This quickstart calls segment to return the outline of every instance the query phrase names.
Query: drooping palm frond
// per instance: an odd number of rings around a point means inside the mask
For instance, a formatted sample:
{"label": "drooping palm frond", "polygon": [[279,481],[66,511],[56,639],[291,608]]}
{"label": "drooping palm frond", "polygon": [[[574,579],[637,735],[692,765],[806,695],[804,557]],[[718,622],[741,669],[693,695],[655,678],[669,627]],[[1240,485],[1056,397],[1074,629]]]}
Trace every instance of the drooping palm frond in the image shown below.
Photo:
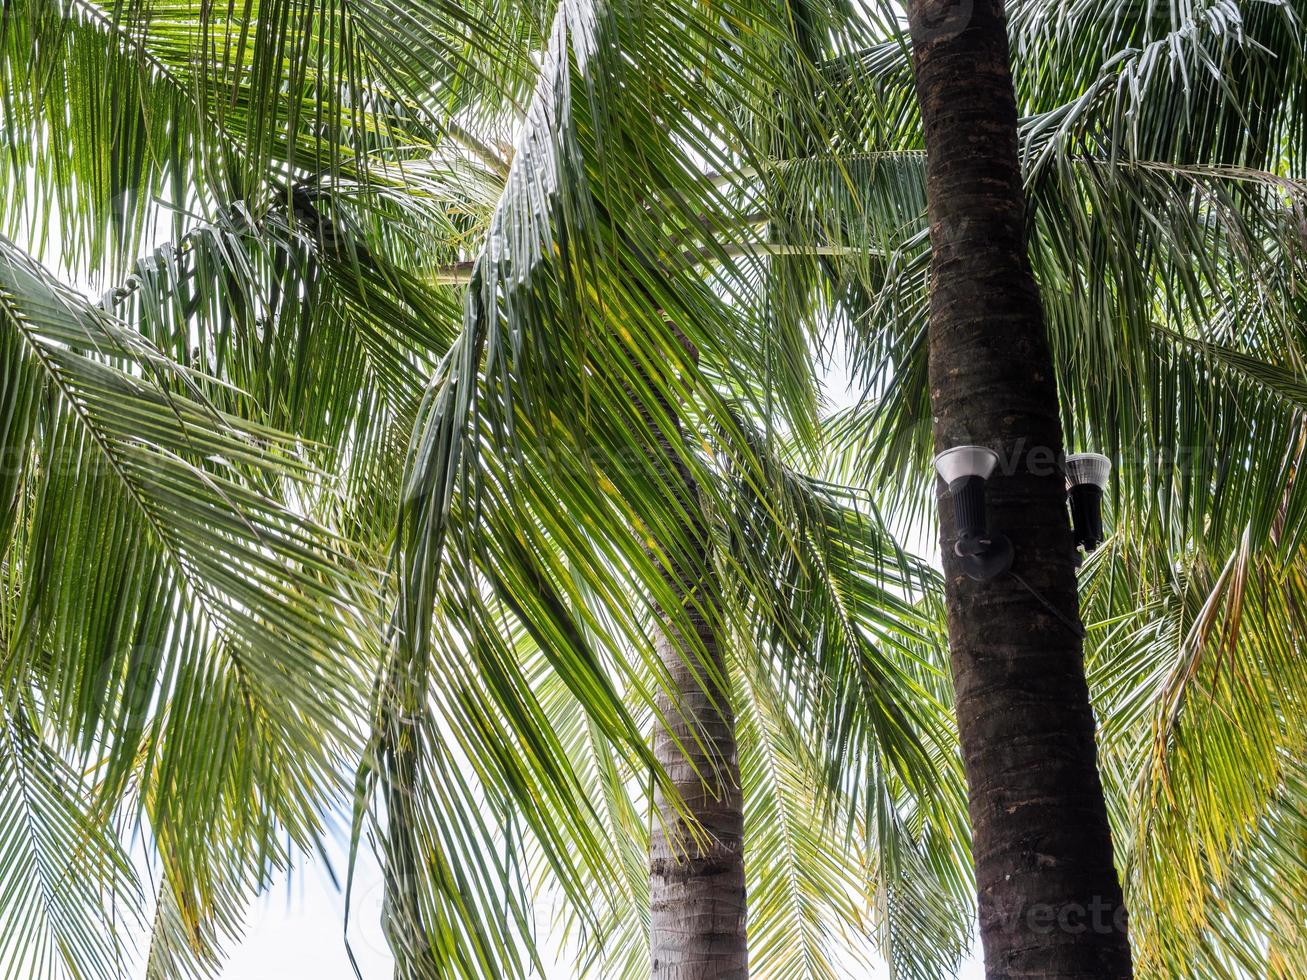
{"label": "drooping palm frond", "polygon": [[440,217],[439,209],[419,200],[392,208],[366,194],[304,193],[293,212],[274,208],[257,222],[208,225],[191,233],[183,251],[140,261],[130,287],[112,305],[132,326],[180,359],[226,383],[205,391],[212,401],[300,435],[313,462],[341,476],[337,494],[317,496],[318,515],[349,534],[353,546],[367,545],[366,559],[381,562],[391,543],[406,447],[427,375],[449,343],[460,306],[448,288],[425,282],[423,274],[456,253],[454,246],[426,246],[435,255],[423,266],[416,250],[387,242],[387,237],[414,233]]}
{"label": "drooping palm frond", "polygon": [[[6,242],[0,267],[7,375],[28,412],[9,415],[5,442],[19,475],[8,503],[31,516],[5,540],[7,557],[25,570],[19,631],[9,643],[11,673],[96,669],[97,659],[72,655],[80,644],[120,657],[135,647],[166,651],[179,607],[177,589],[202,612],[189,629],[243,651],[249,669],[270,684],[294,665],[310,671],[330,690],[340,686],[340,669],[328,653],[347,643],[348,620],[328,612],[342,596],[337,589],[348,568],[329,552],[315,551],[314,528],[275,499],[286,484],[310,475],[293,441],[220,412],[201,399],[189,373],[46,275]],[[99,707],[74,695],[81,682],[69,676],[72,687],[48,704],[52,714],[76,731],[79,713]],[[96,549],[110,550],[117,562],[112,578],[97,584],[86,574]],[[48,643],[69,658],[63,665],[45,662]],[[109,590],[114,599],[90,600],[99,590]],[[71,601],[78,589],[88,589],[86,602]],[[116,639],[146,628],[129,644]],[[293,642],[295,661],[285,661]]]}
{"label": "drooping palm frond", "polygon": [[32,977],[81,977],[110,980],[119,976],[130,949],[124,939],[140,891],[129,859],[105,821],[84,778],[42,740],[33,725],[28,706],[16,698],[7,698],[0,738],[0,972],[7,980]]}
{"label": "drooping palm frond", "polygon": [[1301,880],[1302,783],[1298,763],[1306,735],[1301,724],[1304,679],[1296,656],[1303,604],[1301,560],[1284,565],[1272,551],[1256,551],[1248,535],[1220,567],[1193,553],[1170,566],[1152,562],[1138,544],[1121,535],[1088,569],[1086,604],[1089,621],[1102,623],[1089,664],[1103,725],[1103,766],[1112,794],[1140,967],[1150,976],[1292,975],[1302,970],[1301,947],[1281,942],[1287,923],[1301,921],[1304,907]]}
{"label": "drooping palm frond", "polygon": [[148,342],[59,284],[6,241],[0,259],[0,346],[7,392],[15,393],[5,421],[7,523],[1,552],[7,587],[3,681],[7,692],[32,692],[36,723],[77,758],[93,763],[101,805],[111,810],[133,788],[177,900],[180,919],[192,932],[239,922],[243,903],[284,850],[284,839],[306,847],[316,835],[320,811],[339,793],[365,703],[368,623],[375,577],[343,554],[334,536],[290,506],[295,490],[318,482],[296,440],[223,412],[202,396],[208,380],[167,359]]}
{"label": "drooping palm frond", "polygon": [[[791,495],[805,499],[795,526],[802,556],[767,556],[768,541],[750,537],[723,558],[722,582],[740,579],[731,562],[765,566],[787,599],[755,591],[784,608],[767,611],[755,599],[732,615],[732,706],[738,720],[745,808],[751,974],[763,977],[849,976],[862,956],[882,955],[898,964],[900,976],[936,976],[951,970],[969,939],[970,884],[965,873],[966,834],[957,758],[941,702],[926,708],[946,684],[930,654],[935,619],[911,601],[914,577],[931,575],[894,551],[861,550],[878,532],[870,516],[848,511],[836,491],[792,477]],[[520,626],[518,646],[553,731],[557,732],[595,809],[592,818],[612,865],[610,878],[590,870],[581,897],[557,894],[567,971],[582,976],[635,977],[647,974],[647,839],[652,775],[617,754]],[[920,752],[931,738],[938,781],[893,756]],[[637,689],[626,696],[641,728],[657,723]],[[534,880],[553,881],[542,855],[532,861],[529,839],[524,843]],[[658,684],[653,667],[639,672],[646,689]],[[842,515],[847,524],[825,525],[829,514]],[[802,572],[783,566],[799,561]]]}
{"label": "drooping palm frond", "polygon": [[5,79],[2,116],[5,151],[0,168],[0,184],[5,190],[0,219],[3,232],[42,258],[60,259],[62,270],[86,276],[101,268],[116,276],[150,239],[157,221],[181,229],[182,212],[160,213],[154,198],[172,199],[174,208],[190,209],[192,194],[203,194],[208,187],[227,187],[224,142],[211,143],[203,112],[183,77],[146,47],[139,36],[94,3],[36,1],[6,3],[0,22],[0,73]]}
{"label": "drooping palm frond", "polygon": [[[769,505],[784,517],[784,534],[746,484],[738,487],[738,538],[728,555],[751,572],[735,576],[748,584],[738,621],[748,625],[739,658],[742,684],[754,700],[743,709],[767,738],[758,749],[769,760],[781,750],[793,776],[816,780],[816,786],[796,793],[810,793],[828,839],[852,833],[855,850],[870,865],[863,877],[871,891],[875,949],[904,977],[943,975],[955,969],[968,941],[971,901],[964,791],[955,736],[948,711],[951,700],[938,607],[939,583],[935,571],[901,550],[867,500],[805,476],[764,454],[778,492]],[[758,801],[796,818],[787,799]],[[837,912],[834,917],[857,934],[855,921]],[[800,818],[799,834],[817,830]],[[793,937],[784,946],[798,955]],[[773,788],[782,775],[771,772]],[[802,959],[788,961],[797,971]]]}
{"label": "drooping palm frond", "polygon": [[[471,273],[465,328],[436,380],[417,441],[406,506],[404,636],[384,690],[422,689],[409,671],[449,673],[442,647],[425,639],[430,617],[452,590],[495,589],[523,627],[543,635],[542,650],[591,710],[618,721],[606,734],[637,747],[640,734],[595,696],[613,683],[595,673],[596,657],[571,619],[578,616],[597,634],[612,630],[597,649],[634,651],[634,658],[612,662],[621,689],[646,700],[666,682],[650,655],[646,624],[654,608],[684,614],[661,568],[677,568],[703,546],[693,529],[712,527],[724,595],[763,596],[734,607],[760,615],[778,646],[819,636],[817,622],[791,621],[782,552],[797,548],[810,561],[792,524],[792,493],[762,461],[753,435],[741,426],[733,398],[804,409],[805,393],[768,391],[767,355],[749,346],[759,334],[748,308],[730,303],[772,245],[756,235],[749,214],[769,189],[749,167],[754,143],[721,144],[730,122],[716,100],[780,90],[771,47],[732,46],[726,70],[705,64],[680,36],[712,38],[717,29],[695,8],[633,13],[618,5],[560,10],[541,78],[487,242]],[[923,686],[872,672],[849,684],[843,745],[883,738],[880,778],[922,791],[932,764],[950,765],[949,755],[925,752],[915,702]],[[843,634],[828,587],[820,590],[835,639],[820,666],[838,663],[842,651],[868,651],[868,636]],[[750,493],[754,527],[745,527],[721,479],[726,470]],[[402,783],[403,730],[384,721],[379,737]],[[721,637],[738,629],[730,606],[717,602],[702,610]],[[770,566],[750,558],[760,524],[766,524]],[[568,600],[556,607],[530,598],[543,588]],[[437,946],[428,921],[408,929]],[[619,615],[605,619],[585,607],[590,600]],[[476,633],[490,637],[504,625],[484,620]],[[703,502],[687,497],[682,479],[702,489]],[[746,206],[729,200],[743,187],[753,196]],[[415,845],[394,839],[389,846],[401,855]],[[876,805],[898,806],[900,788]],[[416,709],[397,704],[390,712],[402,718]],[[693,434],[687,441],[662,435],[682,429]],[[661,454],[675,455],[671,480]],[[803,372],[784,372],[801,389]]]}
{"label": "drooping palm frond", "polygon": [[387,4],[351,0],[311,6],[280,0],[228,8],[184,0],[106,6],[90,0],[34,0],[6,5],[0,47],[6,78],[4,183],[12,192],[0,213],[12,233],[21,226],[34,233],[53,222],[74,232],[62,241],[65,262],[83,275],[102,269],[116,280],[162,224],[179,240],[197,215],[212,218],[240,206],[256,213],[277,200],[289,203],[295,187],[305,179],[402,185],[403,162],[422,159],[439,146],[459,145],[471,156],[502,168],[497,149],[470,136],[467,126],[501,128],[534,78],[535,33],[545,13],[526,6]]}
{"label": "drooping palm frond", "polygon": [[[472,140],[454,116],[498,125],[512,108],[513,77],[532,76],[530,11],[480,21],[482,39],[513,36],[501,53],[470,43],[481,10],[348,3],[314,10],[283,2],[229,10],[188,3],[101,8],[91,2],[5,6],[6,138],[22,152],[6,157],[6,183],[30,192],[5,195],[7,221],[30,237],[49,217],[65,230],[64,262],[81,277],[101,269],[108,307],[180,366],[157,377],[165,404],[188,399],[231,425],[237,416],[255,420],[256,446],[235,462],[246,467],[280,426],[297,436],[278,451],[291,475],[258,487],[268,503],[284,492],[296,508],[349,531],[351,540],[323,538],[333,562],[383,562],[392,539],[404,452],[424,380],[448,345],[459,304],[434,283],[434,271],[460,259],[465,237],[475,233],[485,170],[500,166],[497,149]],[[380,637],[369,617],[381,607],[380,578],[370,573],[331,600],[324,580],[315,628],[336,634],[325,664],[316,662],[326,648],[261,620],[269,607],[284,619],[297,595],[271,589],[230,562],[219,584],[256,593],[235,604],[251,635],[264,628],[269,683],[260,688],[237,647],[183,601],[158,599],[140,614],[144,643],[129,647],[134,615],[123,606],[121,643],[105,640],[115,682],[124,675],[126,732],[105,796],[130,778],[157,845],[162,881],[151,969],[204,971],[216,961],[220,940],[239,932],[245,898],[289,859],[283,839],[307,848],[320,832],[317,812],[341,793],[341,777],[358,753],[363,690]],[[111,131],[135,169],[124,176],[99,160]],[[301,575],[323,579],[304,537],[294,555]],[[98,608],[107,621],[117,610],[111,593]],[[171,241],[142,259],[136,257],[161,236]],[[130,228],[118,229],[115,208],[130,216]],[[272,680],[298,689],[286,698]],[[132,126],[136,106],[149,125]],[[227,487],[205,473],[216,494]]]}
{"label": "drooping palm frond", "polygon": [[1303,7],[1295,0],[1209,0],[1169,6],[1123,0],[1107,4],[1029,2],[1014,7],[1012,31],[1019,103],[1029,115],[1027,153],[1052,163],[1058,156],[1081,154],[1112,161],[1131,159],[1232,166],[1277,171],[1301,143],[1304,109],[1300,87],[1283,83],[1301,70],[1303,56]]}

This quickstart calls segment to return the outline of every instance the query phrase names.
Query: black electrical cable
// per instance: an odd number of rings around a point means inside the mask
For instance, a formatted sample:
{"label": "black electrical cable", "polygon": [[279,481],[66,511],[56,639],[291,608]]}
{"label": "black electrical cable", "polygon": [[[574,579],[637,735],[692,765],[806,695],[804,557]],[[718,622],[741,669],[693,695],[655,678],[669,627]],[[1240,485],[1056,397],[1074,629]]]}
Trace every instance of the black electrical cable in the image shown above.
{"label": "black electrical cable", "polygon": [[1087,633],[1082,624],[1074,621],[1067,616],[1018,574],[1009,569],[1008,574],[1017,581],[1048,610],[1074,633],[1082,639],[1086,638]]}

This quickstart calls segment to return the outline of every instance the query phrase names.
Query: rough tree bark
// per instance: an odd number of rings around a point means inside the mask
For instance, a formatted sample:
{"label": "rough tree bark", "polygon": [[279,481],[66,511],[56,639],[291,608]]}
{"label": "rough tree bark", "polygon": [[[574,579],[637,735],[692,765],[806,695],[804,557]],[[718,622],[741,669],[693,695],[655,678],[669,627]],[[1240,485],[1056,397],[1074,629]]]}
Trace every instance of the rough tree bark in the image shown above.
{"label": "rough tree bark", "polygon": [[[653,745],[656,758],[669,774],[673,785],[702,830],[691,833],[672,804],[659,790],[655,800],[659,818],[654,825],[650,845],[651,926],[651,966],[654,980],[747,980],[746,905],[743,853],[743,817],[733,718],[722,686],[687,666],[672,626],[665,622],[656,639],[657,652],[668,669],[679,703],[662,697],[660,708],[672,722],[668,729],[656,728]],[[717,642],[701,616],[694,614],[695,628],[717,673],[725,669]]]}
{"label": "rough tree bark", "polygon": [[[933,251],[929,335],[929,381],[936,448],[979,443],[1000,453],[999,469],[989,484],[989,525],[1008,534],[1015,548],[1015,571],[1071,622],[1078,623],[1078,598],[1061,466],[1062,436],[1054,372],[1025,237],[1024,193],[1018,158],[1017,122],[1003,0],[914,0],[910,6],[915,75],[925,134],[930,234]],[[963,576],[953,555],[952,508],[941,499],[942,543],[958,722],[969,793],[982,938],[988,977],[1115,978],[1132,976],[1124,907],[1096,761],[1095,733],[1078,636],[1011,575],[982,584]]]}
{"label": "rough tree bark", "polygon": [[[655,725],[652,750],[696,826],[687,825],[678,812],[674,799],[655,789],[656,811],[649,849],[651,904],[650,952],[653,980],[747,980],[746,901],[743,856],[743,814],[734,719],[730,704],[724,655],[706,611],[712,601],[708,528],[699,525],[687,529],[686,540],[702,544],[681,555],[668,574],[668,583],[683,604],[682,616],[661,615],[654,638],[656,651],[670,679],[670,692],[659,695],[658,709],[669,725]],[[656,439],[666,480],[681,496],[686,514],[699,515],[697,483],[672,446],[683,437],[674,414],[663,406],[658,414],[640,410]],[[687,624],[696,637],[687,643],[678,630]],[[696,642],[705,663],[695,656]]]}

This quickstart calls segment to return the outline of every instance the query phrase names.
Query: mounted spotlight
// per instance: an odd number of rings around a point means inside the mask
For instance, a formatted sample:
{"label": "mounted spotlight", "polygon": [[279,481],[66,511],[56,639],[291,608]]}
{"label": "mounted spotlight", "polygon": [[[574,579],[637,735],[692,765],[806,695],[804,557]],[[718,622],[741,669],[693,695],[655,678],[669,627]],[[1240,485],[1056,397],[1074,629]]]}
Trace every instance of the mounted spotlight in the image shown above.
{"label": "mounted spotlight", "polygon": [[1083,547],[1087,553],[1093,552],[1101,543],[1104,537],[1102,514],[1102,500],[1112,464],[1106,456],[1095,453],[1077,453],[1066,457],[1066,483],[1071,509],[1075,548]]}
{"label": "mounted spotlight", "polygon": [[963,570],[971,578],[983,581],[994,578],[1011,567],[1013,556],[1012,546],[1005,534],[988,532],[985,510],[985,485],[998,463],[998,454],[988,448],[977,446],[958,446],[940,453],[935,459],[936,470],[947,485],[954,502],[957,537],[954,546],[955,555],[960,559]]}

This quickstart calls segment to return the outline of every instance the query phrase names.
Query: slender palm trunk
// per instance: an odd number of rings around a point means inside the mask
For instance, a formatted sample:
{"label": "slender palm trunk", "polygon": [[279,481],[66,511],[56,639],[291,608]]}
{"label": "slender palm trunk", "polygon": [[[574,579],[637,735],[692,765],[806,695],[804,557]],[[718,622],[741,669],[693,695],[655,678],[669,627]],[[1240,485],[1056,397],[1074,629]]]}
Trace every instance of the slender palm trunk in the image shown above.
{"label": "slender palm trunk", "polygon": [[[655,730],[654,755],[666,769],[685,807],[700,825],[694,832],[687,828],[672,803],[659,791],[655,797],[658,814],[650,844],[651,938],[652,976],[657,980],[746,980],[748,975],[745,930],[746,906],[742,840],[743,818],[733,718],[722,685],[706,679],[697,664],[688,667],[666,623],[656,639],[657,650],[670,675],[678,697],[677,705],[665,698],[660,706],[672,724]],[[717,642],[700,617],[692,617],[715,671],[725,671]]]}
{"label": "slender palm trunk", "polygon": [[[686,539],[704,543],[694,554],[682,555],[668,581],[683,604],[684,616],[663,615],[656,627],[655,648],[670,680],[670,691],[659,698],[659,711],[669,724],[655,726],[652,748],[693,824],[682,819],[675,801],[657,788],[654,802],[657,812],[650,841],[651,959],[653,980],[747,980],[746,905],[743,853],[743,813],[734,722],[721,647],[705,609],[712,596],[707,527],[694,527]],[[672,412],[663,411],[658,418],[643,410],[647,423],[656,433],[666,477],[682,496],[687,514],[698,514],[696,482],[672,448],[671,439],[682,439]],[[687,624],[696,636],[683,638],[678,631]],[[697,648],[703,653],[702,661],[691,652]]]}
{"label": "slender palm trunk", "polygon": [[[1062,443],[1055,378],[1025,240],[1024,198],[1017,148],[1016,113],[1002,0],[913,0],[911,14],[915,70],[927,146],[927,184],[933,261],[929,337],[929,379],[937,449],[970,442],[998,450],[1001,469],[990,482],[990,527],[1006,532],[1015,546],[1015,572],[1070,622],[1078,622],[1078,599],[1060,459]],[[1125,915],[1096,760],[1095,735],[1079,636],[1012,575],[980,583],[963,576],[954,557],[951,507],[940,507],[957,717],[969,790],[982,938],[988,977],[1117,978],[1132,974]]]}

